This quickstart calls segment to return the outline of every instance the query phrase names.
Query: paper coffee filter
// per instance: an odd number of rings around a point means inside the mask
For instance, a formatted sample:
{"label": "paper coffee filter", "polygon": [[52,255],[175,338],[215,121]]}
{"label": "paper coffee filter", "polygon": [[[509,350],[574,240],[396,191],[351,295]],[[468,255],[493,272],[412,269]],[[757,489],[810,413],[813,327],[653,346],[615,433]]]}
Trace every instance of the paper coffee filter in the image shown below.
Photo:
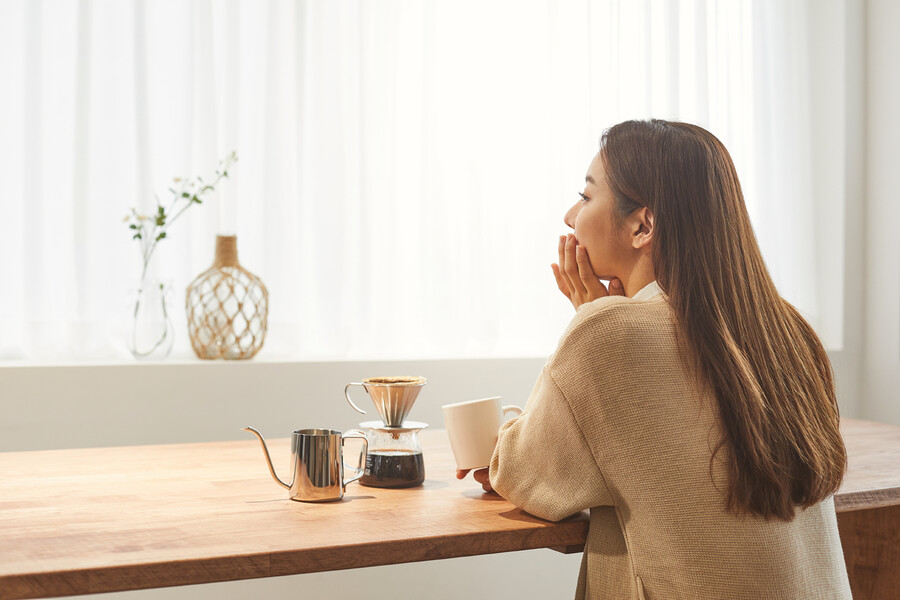
{"label": "paper coffee filter", "polygon": [[370,396],[386,427],[398,427],[402,426],[416,399],[426,381],[424,377],[384,377],[380,378],[369,378],[363,381],[363,385]]}
{"label": "paper coffee filter", "polygon": [[387,376],[385,377],[373,377],[362,380],[364,384],[373,385],[424,385],[426,382],[426,378],[419,376]]}

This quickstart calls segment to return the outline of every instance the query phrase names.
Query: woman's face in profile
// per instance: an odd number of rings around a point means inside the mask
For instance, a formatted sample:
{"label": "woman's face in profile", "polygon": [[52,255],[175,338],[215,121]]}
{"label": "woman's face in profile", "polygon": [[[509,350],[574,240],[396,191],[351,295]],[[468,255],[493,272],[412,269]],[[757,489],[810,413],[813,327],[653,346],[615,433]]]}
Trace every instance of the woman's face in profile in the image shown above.
{"label": "woman's face in profile", "polygon": [[607,182],[601,155],[598,153],[591,162],[585,178],[585,187],[578,202],[568,210],[564,218],[565,223],[573,229],[577,242],[587,250],[593,272],[601,279],[609,279],[622,276],[624,265],[628,264],[629,252],[632,248],[624,227],[616,227],[613,213],[614,195]]}

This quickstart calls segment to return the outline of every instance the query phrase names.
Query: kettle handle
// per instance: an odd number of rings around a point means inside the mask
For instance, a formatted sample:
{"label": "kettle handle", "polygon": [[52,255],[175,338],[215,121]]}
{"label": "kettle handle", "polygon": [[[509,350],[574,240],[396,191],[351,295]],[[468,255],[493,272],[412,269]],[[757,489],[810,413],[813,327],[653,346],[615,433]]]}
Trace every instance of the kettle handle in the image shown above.
{"label": "kettle handle", "polygon": [[343,447],[346,440],[351,438],[362,439],[363,443],[356,470],[357,472],[356,476],[348,480],[343,481],[342,484],[344,488],[350,483],[357,481],[365,474],[365,464],[368,452],[368,442],[364,432],[355,429],[345,432],[342,436],[341,444],[343,449]]}
{"label": "kettle handle", "polygon": [[261,433],[253,427],[248,426],[241,429],[252,432],[258,437],[262,447],[269,470],[276,482],[286,489],[291,489],[290,485],[286,484],[278,478],[275,471],[265,442]]}

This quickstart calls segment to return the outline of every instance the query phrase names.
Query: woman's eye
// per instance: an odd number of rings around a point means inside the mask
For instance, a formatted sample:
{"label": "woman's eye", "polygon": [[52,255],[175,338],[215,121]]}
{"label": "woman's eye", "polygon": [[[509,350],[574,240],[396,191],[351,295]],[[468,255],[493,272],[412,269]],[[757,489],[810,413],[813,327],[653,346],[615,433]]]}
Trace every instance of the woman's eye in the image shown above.
{"label": "woman's eye", "polygon": [[582,201],[585,202],[589,200],[590,198],[585,195],[584,193],[579,192],[579,195]]}

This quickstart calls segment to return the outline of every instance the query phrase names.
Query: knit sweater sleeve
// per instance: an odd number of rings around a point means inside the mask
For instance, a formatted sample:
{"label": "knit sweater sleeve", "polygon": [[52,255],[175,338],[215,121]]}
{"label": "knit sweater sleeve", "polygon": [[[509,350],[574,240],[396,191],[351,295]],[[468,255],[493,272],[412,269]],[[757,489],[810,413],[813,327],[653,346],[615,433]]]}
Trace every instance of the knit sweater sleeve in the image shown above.
{"label": "knit sweater sleeve", "polygon": [[569,404],[551,375],[545,368],[529,401],[529,410],[501,427],[498,441],[490,466],[490,484],[500,495],[529,513],[548,520],[557,521],[585,509],[602,505],[611,505],[613,501],[602,474],[574,418]]}

